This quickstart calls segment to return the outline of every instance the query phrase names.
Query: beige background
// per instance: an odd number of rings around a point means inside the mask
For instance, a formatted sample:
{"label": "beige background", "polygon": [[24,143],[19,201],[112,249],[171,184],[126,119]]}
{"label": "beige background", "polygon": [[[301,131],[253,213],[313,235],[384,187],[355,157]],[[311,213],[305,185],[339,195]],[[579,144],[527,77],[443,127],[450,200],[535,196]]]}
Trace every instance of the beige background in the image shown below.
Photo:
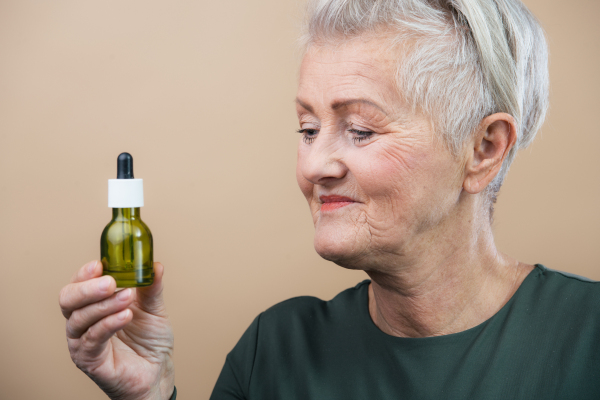
{"label": "beige background", "polygon": [[[58,292],[78,267],[99,256],[99,236],[111,213],[106,206],[107,180],[115,175],[115,159],[122,150],[134,154],[136,177],[145,178],[146,205],[141,214],[154,233],[156,259],[166,264],[166,299],[176,336],[176,383],[183,399],[207,399],[228,352],[257,313],[282,300],[299,295],[313,295],[326,299],[367,277],[363,273],[347,271],[319,258],[312,248],[313,223],[294,177],[297,129],[293,104],[297,66],[294,46],[301,6],[296,0],[168,1],[0,0],[0,18],[0,390],[0,399],[104,399],[103,393],[70,361],[64,335],[64,321],[57,303]],[[547,30],[551,55],[551,111],[540,137],[519,156],[500,195],[495,224],[497,242],[502,249],[522,260],[600,279],[600,211],[598,111],[600,107],[600,31],[597,26],[600,4],[597,0],[526,0]]]}

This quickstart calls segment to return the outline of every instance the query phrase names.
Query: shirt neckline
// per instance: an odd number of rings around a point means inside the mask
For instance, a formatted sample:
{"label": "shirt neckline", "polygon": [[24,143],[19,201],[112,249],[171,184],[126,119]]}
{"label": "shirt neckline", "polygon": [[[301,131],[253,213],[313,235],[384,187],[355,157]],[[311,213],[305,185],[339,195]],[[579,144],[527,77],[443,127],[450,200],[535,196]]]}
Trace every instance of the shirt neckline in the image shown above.
{"label": "shirt neckline", "polygon": [[496,320],[504,317],[509,311],[516,298],[530,286],[534,284],[535,277],[536,277],[548,270],[541,264],[535,264],[534,267],[526,277],[508,301],[504,304],[502,308],[489,318],[481,323],[473,327],[463,331],[445,335],[416,338],[399,337],[390,335],[384,332],[375,324],[370,315],[369,310],[369,303],[368,288],[371,280],[367,279],[358,285],[362,285],[360,297],[360,311],[361,319],[366,326],[370,334],[377,336],[381,340],[393,341],[395,344],[420,345],[445,344],[469,339],[477,335],[489,324]]}

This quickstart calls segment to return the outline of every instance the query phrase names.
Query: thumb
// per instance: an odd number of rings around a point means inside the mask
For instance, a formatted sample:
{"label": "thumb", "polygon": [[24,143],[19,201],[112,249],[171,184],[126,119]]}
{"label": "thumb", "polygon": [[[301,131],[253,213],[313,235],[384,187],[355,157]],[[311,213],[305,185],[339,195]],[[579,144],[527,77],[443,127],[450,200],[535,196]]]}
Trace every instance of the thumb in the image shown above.
{"label": "thumb", "polygon": [[162,291],[163,293],[163,286],[162,282],[164,273],[164,266],[158,262],[154,262],[154,276],[152,286],[137,288],[137,301],[139,306],[142,310],[152,314],[166,317],[166,310],[164,305]]}

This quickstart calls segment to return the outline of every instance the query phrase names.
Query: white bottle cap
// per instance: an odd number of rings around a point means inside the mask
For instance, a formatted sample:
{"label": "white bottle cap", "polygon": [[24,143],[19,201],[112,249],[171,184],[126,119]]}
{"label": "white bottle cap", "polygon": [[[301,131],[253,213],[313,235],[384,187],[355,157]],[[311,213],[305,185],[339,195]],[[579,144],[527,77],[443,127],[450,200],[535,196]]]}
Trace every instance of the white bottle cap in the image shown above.
{"label": "white bottle cap", "polygon": [[143,179],[108,179],[108,207],[113,208],[136,208],[144,206],[143,185]]}
{"label": "white bottle cap", "polygon": [[143,191],[143,179],[134,179],[133,170],[133,157],[128,153],[124,152],[119,155],[117,161],[117,179],[108,179],[108,206],[111,208],[137,208],[144,206]]}

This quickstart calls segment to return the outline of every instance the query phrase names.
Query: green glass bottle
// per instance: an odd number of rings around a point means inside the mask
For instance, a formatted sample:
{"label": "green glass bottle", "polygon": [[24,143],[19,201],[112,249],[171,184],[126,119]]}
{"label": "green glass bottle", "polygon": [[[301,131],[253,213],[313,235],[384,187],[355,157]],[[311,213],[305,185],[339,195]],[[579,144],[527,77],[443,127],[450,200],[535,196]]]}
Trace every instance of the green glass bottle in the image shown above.
{"label": "green glass bottle", "polygon": [[101,236],[101,259],[103,266],[103,275],[109,275],[114,277],[118,287],[139,287],[148,286],[153,283],[153,241],[150,229],[140,218],[140,208],[143,204],[143,180],[133,178],[133,159],[129,153],[121,153],[117,161],[117,179],[109,179],[109,205],[112,209],[112,219],[104,229]]}

